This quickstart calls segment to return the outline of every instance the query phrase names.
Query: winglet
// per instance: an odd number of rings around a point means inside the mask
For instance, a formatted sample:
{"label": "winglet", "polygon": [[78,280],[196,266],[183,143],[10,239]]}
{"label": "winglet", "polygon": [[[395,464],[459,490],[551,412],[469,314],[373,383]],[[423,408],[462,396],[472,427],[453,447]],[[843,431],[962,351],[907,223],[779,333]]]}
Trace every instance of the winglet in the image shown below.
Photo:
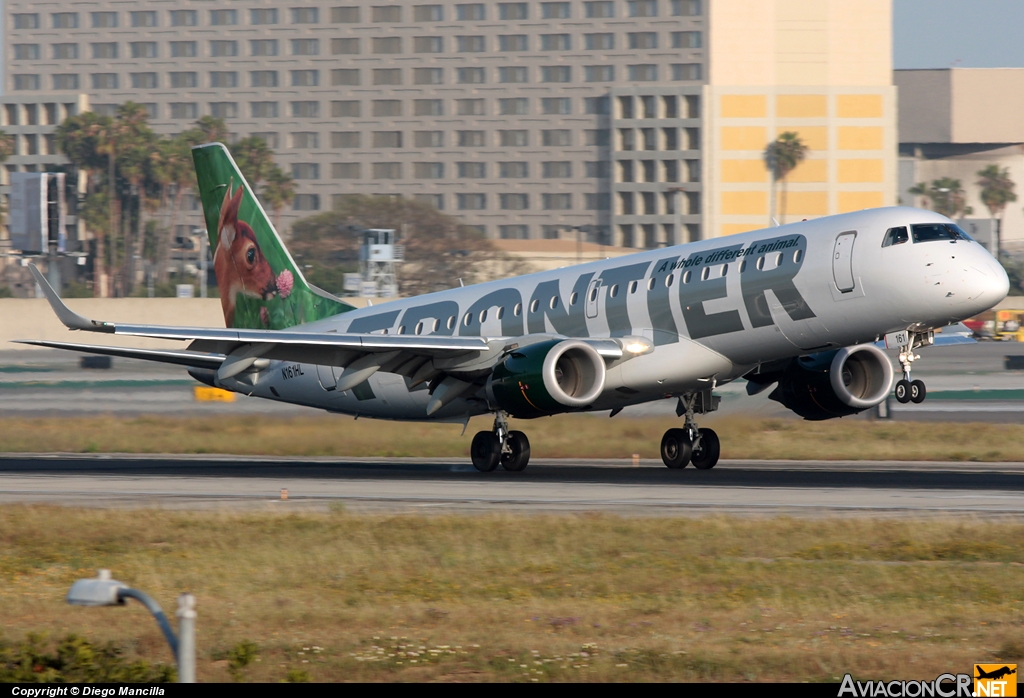
{"label": "winglet", "polygon": [[115,333],[115,326],[110,323],[98,322],[89,319],[72,311],[62,300],[43,275],[33,263],[28,265],[34,278],[42,289],[46,298],[57,316],[64,325],[73,330],[80,330],[109,333]]}

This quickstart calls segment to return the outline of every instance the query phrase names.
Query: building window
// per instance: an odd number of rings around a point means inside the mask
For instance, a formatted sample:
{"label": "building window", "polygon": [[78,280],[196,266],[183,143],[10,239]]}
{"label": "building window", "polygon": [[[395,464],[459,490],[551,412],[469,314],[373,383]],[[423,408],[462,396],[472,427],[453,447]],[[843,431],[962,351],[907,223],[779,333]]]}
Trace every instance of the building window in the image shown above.
{"label": "building window", "polygon": [[469,3],[465,4],[456,4],[456,16],[459,21],[481,21],[485,20],[485,6],[481,3]]}
{"label": "building window", "polygon": [[485,52],[485,37],[481,36],[456,36],[456,46],[458,52]]}
{"label": "building window", "polygon": [[273,25],[278,23],[278,12],[276,8],[255,8],[250,10],[250,23],[253,25]]}
{"label": "building window", "polygon": [[528,131],[524,130],[499,130],[499,142],[502,147],[524,147],[528,146]]}
{"label": "building window", "polygon": [[702,38],[701,32],[697,31],[685,31],[681,32],[672,32],[672,48],[687,48],[696,49],[701,48]]}
{"label": "building window", "polygon": [[457,82],[461,84],[481,84],[485,82],[485,73],[484,68],[457,68]]}
{"label": "building window", "polygon": [[378,117],[393,117],[402,115],[402,105],[401,100],[389,100],[372,100],[372,115]]}
{"label": "building window", "polygon": [[567,129],[547,129],[541,131],[542,137],[542,143],[544,146],[563,147],[571,146],[571,131]]}
{"label": "building window", "polygon": [[170,72],[170,84],[172,88],[180,89],[185,88],[194,88],[198,87],[197,72]]}
{"label": "building window", "polygon": [[414,84],[443,84],[443,68],[413,68]]}
{"label": "building window", "polygon": [[118,75],[114,73],[98,73],[91,76],[92,89],[96,90],[109,89],[118,89]]}
{"label": "building window", "polygon": [[291,104],[291,113],[293,117],[302,118],[319,118],[319,101],[293,101]]}
{"label": "building window", "polygon": [[131,73],[130,76],[131,85],[133,89],[153,89],[157,88],[157,73],[153,72],[140,72],[138,73]]}
{"label": "building window", "polygon": [[414,7],[414,21],[419,22],[428,22],[443,21],[443,7],[440,5],[418,5]]}
{"label": "building window", "polygon": [[571,107],[570,98],[564,97],[560,98],[542,98],[541,103],[542,109],[542,113],[548,115],[567,115],[571,113]]}
{"label": "building window", "polygon": [[360,73],[359,69],[331,69],[331,86],[360,85]]}
{"label": "building window", "polygon": [[529,235],[528,226],[520,224],[516,224],[512,225],[498,225],[500,239],[528,239]]}
{"label": "building window", "polygon": [[331,8],[331,23],[360,23],[360,8],[357,6],[347,6],[345,7],[335,7]]}
{"label": "building window", "polygon": [[592,1],[584,2],[584,13],[587,18],[610,18],[614,17],[614,4],[612,0],[600,0],[598,1]]}
{"label": "building window", "polygon": [[416,99],[414,102],[414,116],[443,116],[443,100],[437,99]]}
{"label": "building window", "polygon": [[171,10],[169,13],[171,26],[197,26],[197,12],[194,10]]}
{"label": "building window", "polygon": [[55,90],[75,90],[79,89],[79,76],[76,74],[55,74],[52,76],[53,88]]}
{"label": "building window", "polygon": [[657,16],[657,0],[630,0],[627,2],[628,14],[631,17],[653,17]]}
{"label": "building window", "polygon": [[95,43],[91,44],[92,59],[116,59],[118,55],[117,46],[117,42],[104,42],[102,43]]}
{"label": "building window", "polygon": [[210,115],[216,118],[227,119],[237,118],[237,103],[233,102],[209,102]]}
{"label": "building window", "polygon": [[470,193],[468,194],[456,194],[456,205],[459,210],[486,210],[486,194],[478,193]]}
{"label": "building window", "polygon": [[291,24],[314,24],[319,22],[318,8],[314,7],[300,7],[291,9]]}
{"label": "building window", "polygon": [[40,56],[40,48],[39,44],[15,44],[14,47],[15,60],[39,60]]}
{"label": "building window", "polygon": [[198,115],[198,108],[196,103],[170,103],[171,119],[196,119]]}
{"label": "building window", "polygon": [[528,69],[524,66],[510,66],[508,67],[499,67],[498,72],[499,82],[504,83],[524,83],[528,82]]}
{"label": "building window", "polygon": [[278,103],[271,101],[262,101],[258,102],[250,102],[251,118],[278,118],[279,114]]}
{"label": "building window", "polygon": [[474,130],[461,130],[457,132],[457,141],[459,147],[483,147],[485,139],[484,135],[484,131]]}
{"label": "building window", "polygon": [[526,20],[528,17],[527,3],[523,2],[509,3],[511,2],[498,3],[499,19],[504,20]]}
{"label": "building window", "polygon": [[546,193],[542,195],[542,206],[544,210],[567,210],[571,209],[571,194],[567,193]]}
{"label": "building window", "polygon": [[692,64],[672,64],[672,72],[673,80],[681,81],[694,80],[702,80],[702,65],[698,63]]}
{"label": "building window", "polygon": [[372,135],[372,146],[376,148],[384,147],[393,148],[402,148],[402,131],[374,131]]}
{"label": "building window", "polygon": [[443,195],[439,194],[417,194],[413,197],[416,202],[428,205],[437,210],[443,210]]}
{"label": "building window", "polygon": [[294,70],[290,71],[291,75],[291,86],[296,87],[314,87],[319,85],[319,70],[305,69],[307,70]]}
{"label": "building window", "polygon": [[355,100],[344,100],[340,101],[331,101],[331,117],[361,117],[361,106],[359,101]]}
{"label": "building window", "polygon": [[[39,29],[40,25],[39,16],[37,13],[16,13],[13,15],[14,23],[14,28],[17,30],[22,30]],[[113,13],[101,13],[104,14],[115,14]]]}
{"label": "building window", "polygon": [[566,19],[570,18],[570,2],[541,2],[541,10],[542,18],[547,19]]}
{"label": "building window", "polygon": [[457,162],[457,176],[460,178],[469,178],[476,179],[485,178],[486,166],[485,162],[467,162]]}
{"label": "building window", "polygon": [[572,178],[572,163],[568,161],[546,161],[542,163],[542,176],[545,178]]}
{"label": "building window", "polygon": [[316,163],[293,163],[291,167],[291,171],[293,179],[300,180],[319,180],[319,165]]}
{"label": "building window", "polygon": [[413,38],[414,52],[419,53],[441,53],[443,50],[443,44],[442,37],[436,36],[418,36]]}
{"label": "building window", "polygon": [[456,99],[456,113],[461,116],[474,115],[484,115],[484,99]]}
{"label": "building window", "polygon": [[371,44],[372,53],[377,54],[399,54],[402,52],[401,45],[401,37],[372,37]]}
{"label": "building window", "polygon": [[91,12],[92,28],[116,28],[118,25],[116,12]]}
{"label": "building window", "polygon": [[156,27],[158,23],[156,11],[133,11],[129,13],[130,17],[130,22],[132,27]]}
{"label": "building window", "polygon": [[697,16],[701,15],[701,4],[700,0],[671,0],[671,11],[673,16]]}
{"label": "building window", "polygon": [[[197,57],[197,42],[193,41],[170,41],[171,57]],[[115,47],[114,57],[116,57],[116,44]]]}
{"label": "building window", "polygon": [[320,210],[320,197],[316,194],[296,194],[294,198],[292,207],[294,211],[316,211]]}
{"label": "building window", "polygon": [[402,179],[402,167],[401,163],[393,162],[378,162],[372,164],[373,179]]}
{"label": "building window", "polygon": [[528,39],[527,35],[499,35],[499,50],[505,52],[528,51]]}
{"label": "building window", "polygon": [[331,132],[331,148],[357,148],[361,147],[361,132]]}
{"label": "building window", "polygon": [[233,25],[238,25],[237,11],[232,9],[210,10],[210,24],[214,26]]}
{"label": "building window", "polygon": [[586,50],[614,50],[614,33],[591,33],[584,35],[585,43]]}
{"label": "building window", "polygon": [[585,176],[588,178],[610,178],[610,163],[607,161],[589,161],[585,163]]}
{"label": "building window", "polygon": [[61,44],[52,44],[53,58],[55,60],[74,60],[78,58],[78,43],[61,43]]}
{"label": "building window", "polygon": [[500,115],[526,115],[529,113],[528,104],[528,98],[501,98],[498,100],[499,108]]}
{"label": "building window", "polygon": [[627,34],[629,47],[631,49],[657,49],[658,45],[656,32],[631,32]]}
{"label": "building window", "polygon": [[61,12],[52,14],[52,25],[54,29],[74,29],[78,28],[78,14],[74,12]]}
{"label": "building window", "polygon": [[250,40],[251,55],[255,56],[278,56],[278,43],[276,39],[262,39],[260,40]]}
{"label": "building window", "polygon": [[629,81],[657,81],[657,66],[653,64],[627,65],[628,75]]}
{"label": "building window", "polygon": [[373,22],[401,22],[401,5],[389,5],[387,6],[373,6],[371,15]]}
{"label": "building window", "polygon": [[543,34],[540,36],[541,42],[541,51],[550,51],[571,50],[570,34]]}
{"label": "building window", "polygon": [[211,88],[234,88],[238,86],[238,74],[234,71],[211,71],[209,75]]}
{"label": "building window", "polygon": [[541,81],[548,83],[566,83],[571,81],[571,66],[541,66]]}
{"label": "building window", "polygon": [[279,147],[278,132],[252,132],[251,135],[264,141],[269,148],[276,149]]}
{"label": "building window", "polygon": [[440,162],[416,162],[414,165],[414,178],[419,179],[440,179],[444,177],[444,165]]}
{"label": "building window", "polygon": [[332,163],[331,170],[331,174],[333,179],[361,179],[361,168],[360,163]]}
{"label": "building window", "polygon": [[528,162],[515,161],[513,162],[499,162],[499,177],[504,178],[528,178]]}
{"label": "building window", "polygon": [[291,39],[291,45],[292,55],[319,55],[319,39],[313,39],[305,38],[303,39]]}
{"label": "building window", "polygon": [[213,57],[233,57],[238,55],[237,41],[225,40],[212,40],[210,43],[210,55]]}
{"label": "building window", "polygon": [[273,88],[278,86],[278,71],[266,70],[260,71],[251,71],[251,87]]}
{"label": "building window", "polygon": [[372,73],[373,85],[402,85],[401,74],[401,69],[395,68],[387,69],[373,69]]}
{"label": "building window", "polygon": [[588,193],[584,195],[585,197],[585,210],[610,210],[610,193]]}
{"label": "building window", "polygon": [[333,38],[331,41],[331,51],[332,55],[356,54],[360,53],[360,44],[358,38]]}
{"label": "building window", "polygon": [[444,143],[444,132],[440,131],[416,131],[414,134],[414,145],[418,148],[424,148],[443,147]]}
{"label": "building window", "polygon": [[130,42],[130,54],[132,58],[153,58],[157,57],[157,42]]}
{"label": "building window", "polygon": [[608,65],[602,65],[600,66],[584,66],[584,76],[586,82],[614,82],[614,66]]}

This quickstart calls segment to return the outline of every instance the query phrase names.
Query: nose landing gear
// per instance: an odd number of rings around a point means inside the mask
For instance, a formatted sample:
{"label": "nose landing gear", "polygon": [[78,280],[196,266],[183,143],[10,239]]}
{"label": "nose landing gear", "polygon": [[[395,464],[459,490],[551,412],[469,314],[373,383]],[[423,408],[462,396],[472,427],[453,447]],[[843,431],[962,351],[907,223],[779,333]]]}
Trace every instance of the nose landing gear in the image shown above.
{"label": "nose landing gear", "polygon": [[[920,404],[926,399],[927,390],[924,382],[918,379],[911,380],[911,365],[913,361],[920,359],[920,356],[914,353],[914,349],[922,346],[931,345],[934,341],[934,335],[932,331],[926,332],[907,332],[893,333],[897,338],[900,351],[898,359],[903,373],[903,378],[897,381],[895,387],[895,396],[898,402],[905,404],[909,402]],[[886,344],[889,345],[890,335],[886,335]]]}
{"label": "nose landing gear", "polygon": [[680,396],[676,411],[679,416],[685,415],[685,427],[670,429],[664,434],[661,445],[661,454],[664,464],[671,469],[683,469],[691,462],[698,469],[712,469],[717,463],[720,456],[720,442],[716,433],[708,428],[698,428],[694,414],[704,414],[717,409],[720,398],[711,394],[711,389]]}
{"label": "nose landing gear", "polygon": [[497,411],[492,431],[479,431],[473,438],[470,451],[474,467],[481,472],[491,472],[501,465],[506,471],[519,472],[527,467],[531,453],[530,443],[524,432],[508,430],[507,414]]}

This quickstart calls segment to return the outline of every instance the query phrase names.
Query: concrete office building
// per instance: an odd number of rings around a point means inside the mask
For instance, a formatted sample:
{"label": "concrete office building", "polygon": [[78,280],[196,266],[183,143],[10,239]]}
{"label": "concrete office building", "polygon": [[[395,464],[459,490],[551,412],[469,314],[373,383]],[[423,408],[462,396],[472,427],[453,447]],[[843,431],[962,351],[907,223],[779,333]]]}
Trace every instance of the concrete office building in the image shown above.
{"label": "concrete office building", "polygon": [[758,0],[572,0],[565,2],[455,2],[383,4],[314,0],[282,6],[269,0],[157,0],[144,6],[121,0],[7,0],[4,5],[5,92],[17,94],[40,90],[84,92],[95,110],[104,112],[129,99],[145,104],[159,133],[178,133],[204,113],[225,118],[235,136],[261,134],[300,185],[288,221],[331,207],[335,197],[356,193],[419,197],[498,238],[574,237],[571,227],[591,226],[595,242],[640,247],[732,233],[767,225],[769,185],[760,154],[778,132],[797,129],[813,151],[791,178],[788,217],[807,217],[889,203],[895,200],[895,97],[891,82],[891,0]]}

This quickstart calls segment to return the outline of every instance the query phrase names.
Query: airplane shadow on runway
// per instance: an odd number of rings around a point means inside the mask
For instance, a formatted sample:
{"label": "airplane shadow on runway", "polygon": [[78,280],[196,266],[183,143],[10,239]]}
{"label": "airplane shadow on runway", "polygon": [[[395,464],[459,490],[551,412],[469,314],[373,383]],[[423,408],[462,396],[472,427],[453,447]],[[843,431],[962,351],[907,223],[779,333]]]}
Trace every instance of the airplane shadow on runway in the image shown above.
{"label": "airplane shadow on runway", "polygon": [[829,470],[816,463],[813,468],[792,464],[770,468],[752,467],[737,463],[721,464],[711,471],[672,470],[662,467],[589,467],[585,464],[535,464],[519,474],[498,470],[491,473],[478,473],[465,461],[453,459],[451,463],[390,463],[294,461],[275,462],[235,460],[214,460],[51,458],[0,458],[0,474],[55,475],[62,473],[81,475],[224,477],[360,480],[379,479],[475,482],[586,483],[634,485],[674,485],[685,484],[697,486],[780,488],[854,488],[1024,491],[1024,472],[1003,472],[956,470],[956,465],[936,463],[934,470],[922,469],[920,464],[853,469],[848,465]]}

